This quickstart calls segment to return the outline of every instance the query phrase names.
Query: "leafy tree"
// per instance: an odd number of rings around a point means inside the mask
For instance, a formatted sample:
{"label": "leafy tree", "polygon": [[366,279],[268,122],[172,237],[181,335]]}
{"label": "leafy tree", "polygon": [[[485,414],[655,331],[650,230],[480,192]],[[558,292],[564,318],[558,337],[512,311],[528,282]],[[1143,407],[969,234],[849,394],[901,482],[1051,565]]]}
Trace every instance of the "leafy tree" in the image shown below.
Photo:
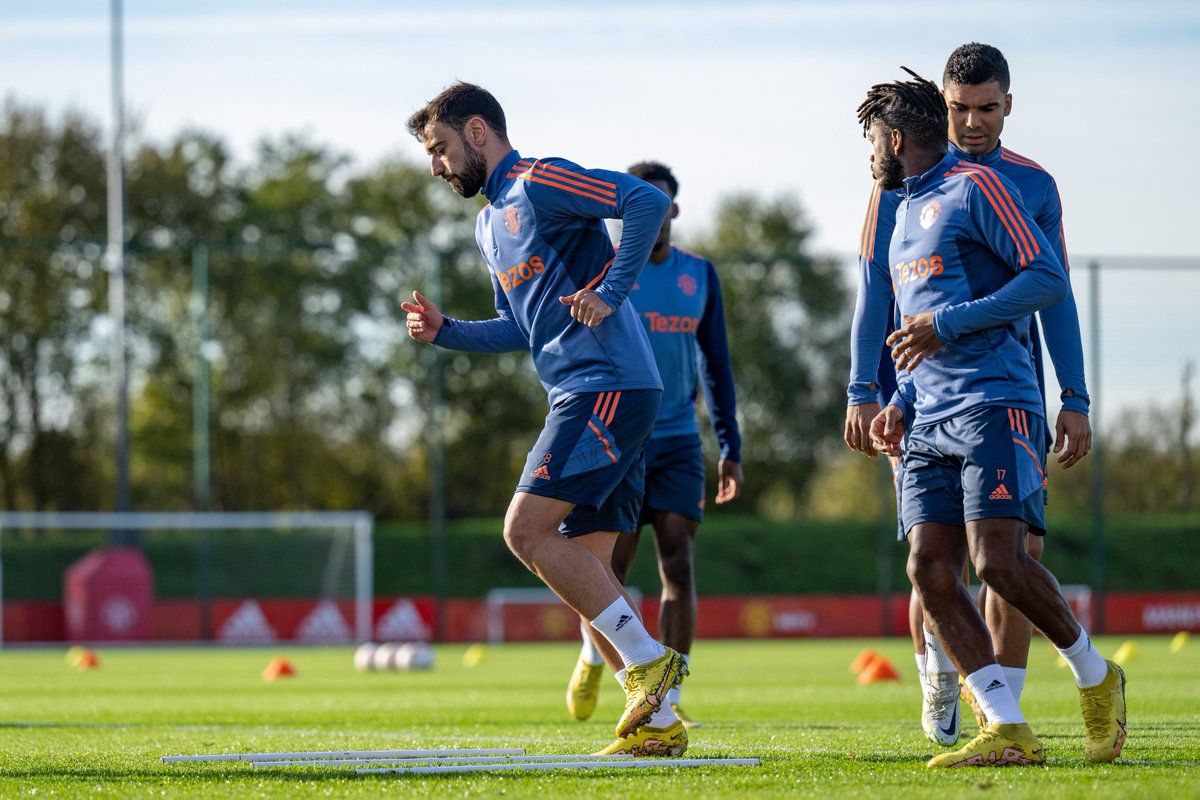
{"label": "leafy tree", "polygon": [[836,262],[809,253],[810,228],[795,200],[786,197],[769,200],[746,196],[732,197],[721,204],[712,235],[695,243],[695,249],[716,263],[722,284],[742,429],[746,504],[764,514],[783,517],[799,514],[807,486],[825,454],[838,443],[845,405],[844,384],[848,370],[849,298]]}
{"label": "leafy tree", "polygon": [[92,321],[105,300],[102,253],[95,240],[105,225],[103,159],[98,129],[79,115],[68,114],[59,122],[50,121],[43,111],[8,100],[0,118],[0,480],[5,508],[47,509],[67,504],[86,506],[96,504],[103,484],[99,468],[87,454],[101,450],[103,402],[97,395]]}

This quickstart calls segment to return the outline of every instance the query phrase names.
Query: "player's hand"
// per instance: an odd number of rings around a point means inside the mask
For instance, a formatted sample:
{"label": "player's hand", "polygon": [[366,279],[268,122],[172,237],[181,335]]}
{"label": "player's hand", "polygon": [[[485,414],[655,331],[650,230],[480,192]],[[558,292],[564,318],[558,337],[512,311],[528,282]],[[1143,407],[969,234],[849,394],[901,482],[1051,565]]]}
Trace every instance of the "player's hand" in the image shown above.
{"label": "player's hand", "polygon": [[740,495],[742,486],[744,482],[743,472],[740,463],[725,459],[720,459],[718,466],[718,490],[715,500],[716,504],[723,504],[732,501]]}
{"label": "player's hand", "polygon": [[877,455],[877,451],[871,441],[870,432],[871,422],[881,409],[879,404],[875,401],[847,407],[844,435],[844,441],[851,450],[862,453],[873,458]]}
{"label": "player's hand", "polygon": [[1084,458],[1090,451],[1092,444],[1092,432],[1088,415],[1076,411],[1061,410],[1056,421],[1056,436],[1053,448],[1053,453],[1061,453],[1057,459],[1064,469],[1069,468]]}
{"label": "player's hand", "polygon": [[887,338],[886,343],[892,346],[892,354],[897,370],[912,370],[928,356],[937,351],[941,345],[934,332],[932,312],[924,312],[916,315],[903,317],[904,325],[895,331]]}
{"label": "player's hand", "polygon": [[430,344],[434,341],[443,323],[443,316],[435,304],[430,301],[418,292],[414,290],[413,297],[415,302],[402,302],[401,307],[407,314],[407,328],[409,336],[415,340]]}
{"label": "player's hand", "polygon": [[903,413],[901,409],[893,405],[889,405],[880,411],[871,422],[870,431],[871,440],[878,451],[890,456],[899,456],[903,454],[902,446],[905,426]]}
{"label": "player's hand", "polygon": [[606,318],[613,313],[613,308],[606,303],[600,296],[590,289],[583,289],[572,295],[560,297],[560,302],[571,307],[571,316],[576,320],[589,327],[596,327]]}

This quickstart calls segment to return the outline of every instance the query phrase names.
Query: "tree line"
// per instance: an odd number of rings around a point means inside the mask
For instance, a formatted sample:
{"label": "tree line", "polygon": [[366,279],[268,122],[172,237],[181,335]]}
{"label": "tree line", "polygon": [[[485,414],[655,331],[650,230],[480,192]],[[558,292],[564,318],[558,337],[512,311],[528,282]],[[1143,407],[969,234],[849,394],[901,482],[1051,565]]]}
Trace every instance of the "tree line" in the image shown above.
{"label": "tree line", "polygon": [[[492,515],[502,510],[548,408],[527,354],[473,355],[426,348],[408,340],[399,304],[412,290],[441,285],[440,305],[452,316],[480,319],[495,314],[490,283],[474,242],[475,205],[455,196],[424,169],[399,156],[365,168],[325,145],[294,134],[261,142],[243,164],[218,135],[190,129],[161,144],[132,137],[126,170],[127,326],[133,503],[138,510],[188,510],[202,502],[193,475],[195,401],[206,382],[212,482],[204,491],[213,510],[365,508],[385,519],[417,519],[428,513],[435,378],[440,375],[447,512],[452,516]],[[105,143],[98,123],[77,112],[53,119],[43,108],[8,100],[0,124],[0,501],[9,510],[106,510],[115,504],[115,429],[105,251]],[[749,480],[742,509],[794,514],[823,457],[838,443],[844,402],[850,291],[836,261],[809,253],[810,227],[794,198],[726,198],[706,236],[687,245],[715,261],[723,281]],[[207,292],[197,295],[197,268],[206,276]]]}

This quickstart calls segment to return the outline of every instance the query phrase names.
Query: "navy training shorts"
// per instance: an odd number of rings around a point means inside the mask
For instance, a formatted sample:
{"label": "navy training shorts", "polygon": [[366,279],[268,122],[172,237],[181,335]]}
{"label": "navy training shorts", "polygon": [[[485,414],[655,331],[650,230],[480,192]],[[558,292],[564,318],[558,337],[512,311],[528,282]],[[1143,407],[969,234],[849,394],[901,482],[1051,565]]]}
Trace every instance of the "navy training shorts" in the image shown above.
{"label": "navy training shorts", "polygon": [[636,528],[644,489],[644,452],[661,402],[662,392],[655,389],[568,394],[552,406],[538,439],[529,453],[517,491],[560,499],[576,505],[559,527],[568,538],[598,531],[630,531]]}

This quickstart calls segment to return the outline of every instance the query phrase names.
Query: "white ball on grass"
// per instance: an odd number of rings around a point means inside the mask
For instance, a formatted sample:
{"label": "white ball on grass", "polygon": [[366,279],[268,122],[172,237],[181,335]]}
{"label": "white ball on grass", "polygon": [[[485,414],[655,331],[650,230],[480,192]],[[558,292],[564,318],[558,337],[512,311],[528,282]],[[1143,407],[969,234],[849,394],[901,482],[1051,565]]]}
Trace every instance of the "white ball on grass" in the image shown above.
{"label": "white ball on grass", "polygon": [[374,643],[363,643],[355,651],[353,662],[356,669],[361,672],[372,671],[374,668],[373,659],[378,645]]}

